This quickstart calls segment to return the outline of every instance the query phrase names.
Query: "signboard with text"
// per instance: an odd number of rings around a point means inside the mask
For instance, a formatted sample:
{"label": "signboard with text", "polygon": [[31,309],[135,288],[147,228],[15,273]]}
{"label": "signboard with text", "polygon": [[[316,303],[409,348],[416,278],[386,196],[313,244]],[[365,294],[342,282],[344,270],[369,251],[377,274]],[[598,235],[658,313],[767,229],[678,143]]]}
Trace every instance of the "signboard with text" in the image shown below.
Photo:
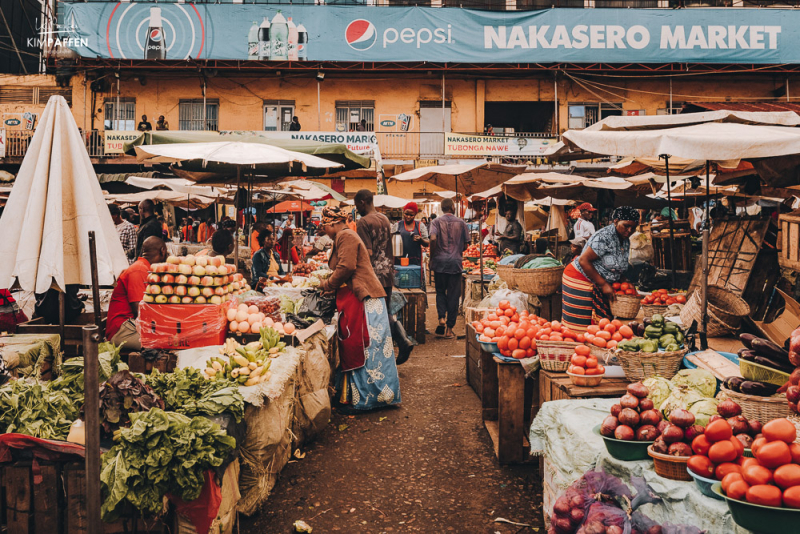
{"label": "signboard with text", "polygon": [[557,141],[557,139],[549,139],[522,137],[483,136],[453,133],[445,133],[445,155],[464,156],[483,156],[534,157],[543,153],[549,147]]}
{"label": "signboard with text", "polygon": [[124,143],[134,141],[144,134],[138,131],[122,131],[106,130],[104,133],[104,154],[124,154],[123,147]]}
{"label": "signboard with text", "polygon": [[252,135],[270,139],[298,140],[325,143],[345,144],[350,151],[357,154],[374,157],[380,160],[380,153],[378,149],[377,138],[374,132],[334,132],[312,131],[237,131],[233,130],[219,132],[223,136],[227,134]]}
{"label": "signboard with text", "polygon": [[158,3],[60,2],[58,41],[87,58],[175,60],[210,59],[277,61],[374,61],[499,63],[536,62],[616,63],[621,62],[661,63],[678,62],[780,64],[800,63],[800,11],[789,9],[704,8],[680,9],[555,9],[531,11],[487,11],[414,7],[379,8],[368,6]]}

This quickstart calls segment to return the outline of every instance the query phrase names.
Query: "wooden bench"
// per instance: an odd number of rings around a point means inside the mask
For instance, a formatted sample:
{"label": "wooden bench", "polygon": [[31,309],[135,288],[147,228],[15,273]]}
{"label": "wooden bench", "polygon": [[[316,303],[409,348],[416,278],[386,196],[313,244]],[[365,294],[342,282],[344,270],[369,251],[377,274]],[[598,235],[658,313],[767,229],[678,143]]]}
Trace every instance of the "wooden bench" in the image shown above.
{"label": "wooden bench", "polygon": [[626,389],[630,382],[625,378],[604,378],[597,387],[585,387],[573,385],[567,373],[539,370],[539,405],[549,401],[565,399],[608,398],[620,397],[627,393]]}
{"label": "wooden bench", "polygon": [[395,289],[403,294],[407,300],[407,304],[402,308],[398,314],[398,320],[400,320],[408,336],[414,339],[420,344],[425,344],[426,340],[426,324],[427,296],[426,292],[418,288],[412,289]]}

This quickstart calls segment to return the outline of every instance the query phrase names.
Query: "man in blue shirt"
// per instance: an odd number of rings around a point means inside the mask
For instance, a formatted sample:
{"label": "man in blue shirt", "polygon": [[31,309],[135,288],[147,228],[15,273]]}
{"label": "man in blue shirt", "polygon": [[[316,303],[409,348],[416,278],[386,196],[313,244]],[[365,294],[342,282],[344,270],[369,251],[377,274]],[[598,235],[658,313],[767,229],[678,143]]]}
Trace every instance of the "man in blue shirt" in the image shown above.
{"label": "man in blue shirt", "polygon": [[430,268],[433,272],[436,291],[436,302],[439,325],[434,333],[447,339],[456,338],[453,329],[458,313],[461,288],[462,266],[462,256],[469,243],[469,232],[465,222],[454,215],[455,208],[453,200],[448,198],[443,200],[441,204],[443,215],[431,221],[430,234]]}

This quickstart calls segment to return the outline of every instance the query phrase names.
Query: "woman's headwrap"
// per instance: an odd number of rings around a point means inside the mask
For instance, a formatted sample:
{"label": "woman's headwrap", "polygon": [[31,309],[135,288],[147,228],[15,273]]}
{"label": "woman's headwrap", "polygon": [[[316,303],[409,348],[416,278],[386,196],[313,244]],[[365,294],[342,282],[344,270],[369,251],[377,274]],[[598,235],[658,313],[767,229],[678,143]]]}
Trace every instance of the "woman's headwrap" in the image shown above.
{"label": "woman's headwrap", "polygon": [[327,206],[323,208],[321,223],[325,225],[332,224],[339,222],[343,223],[347,222],[347,212],[343,210],[338,207],[327,207]]}
{"label": "woman's headwrap", "polygon": [[412,201],[408,203],[404,206],[403,211],[409,210],[414,212],[415,216],[419,211],[417,203]]}
{"label": "woman's headwrap", "polygon": [[623,206],[615,209],[611,216],[612,220],[629,221],[640,222],[640,214],[638,210],[632,207],[628,206]]}

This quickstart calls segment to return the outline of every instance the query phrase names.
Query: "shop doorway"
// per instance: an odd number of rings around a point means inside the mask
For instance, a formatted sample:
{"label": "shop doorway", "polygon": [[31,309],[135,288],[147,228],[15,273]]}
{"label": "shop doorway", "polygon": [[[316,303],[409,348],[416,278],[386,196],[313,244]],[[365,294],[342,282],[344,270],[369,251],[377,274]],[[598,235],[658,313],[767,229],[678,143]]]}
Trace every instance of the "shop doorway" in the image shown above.
{"label": "shop doorway", "polygon": [[492,125],[495,134],[530,133],[549,133],[554,130],[553,123],[554,102],[540,101],[498,101],[496,102],[485,102],[484,111],[484,132],[488,125]]}
{"label": "shop doorway", "polygon": [[[444,111],[442,110],[442,101],[425,101],[420,103],[420,138],[420,156],[440,156],[444,154],[444,132],[451,132],[451,102],[445,102]],[[443,123],[443,114],[444,116],[444,126]]]}

